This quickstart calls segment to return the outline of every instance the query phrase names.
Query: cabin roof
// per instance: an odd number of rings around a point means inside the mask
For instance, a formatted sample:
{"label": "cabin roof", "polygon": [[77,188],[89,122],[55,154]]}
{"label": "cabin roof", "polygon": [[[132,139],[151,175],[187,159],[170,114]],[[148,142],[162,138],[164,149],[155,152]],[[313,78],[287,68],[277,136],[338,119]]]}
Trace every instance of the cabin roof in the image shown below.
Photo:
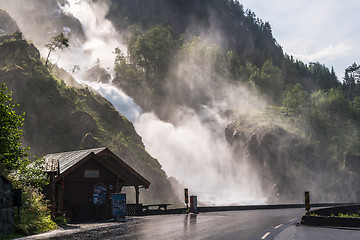
{"label": "cabin roof", "polygon": [[65,176],[69,173],[74,170],[80,165],[85,162],[92,157],[99,161],[106,167],[113,172],[128,180],[124,185],[142,185],[147,189],[151,183],[148,181],[132,168],[107,148],[103,147],[101,148],[97,148],[74,151],[48,154],[45,157],[44,172],[50,172],[57,173],[57,179],[61,176]]}
{"label": "cabin roof", "polygon": [[[59,171],[59,174],[62,174],[70,168],[82,160],[91,153],[97,154],[102,151],[106,149],[105,147],[102,148],[97,148],[81,150],[76,151],[64,152],[49,154],[48,153],[45,157],[45,162],[44,171],[47,172],[55,172]],[[56,169],[59,166],[60,169]],[[58,166],[57,166],[57,162],[58,162]]]}

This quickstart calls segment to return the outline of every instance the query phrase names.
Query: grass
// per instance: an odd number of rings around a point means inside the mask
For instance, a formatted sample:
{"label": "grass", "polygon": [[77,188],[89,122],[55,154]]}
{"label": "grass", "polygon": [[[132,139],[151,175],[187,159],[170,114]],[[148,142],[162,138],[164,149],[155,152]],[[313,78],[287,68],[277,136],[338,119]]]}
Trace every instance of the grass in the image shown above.
{"label": "grass", "polygon": [[340,213],[336,216],[335,214],[331,214],[331,217],[335,217],[348,218],[360,218],[360,215],[359,214],[351,213],[353,214],[345,213],[347,214]]}
{"label": "grass", "polygon": [[309,216],[320,216],[317,214],[312,212],[312,214],[311,212]]}

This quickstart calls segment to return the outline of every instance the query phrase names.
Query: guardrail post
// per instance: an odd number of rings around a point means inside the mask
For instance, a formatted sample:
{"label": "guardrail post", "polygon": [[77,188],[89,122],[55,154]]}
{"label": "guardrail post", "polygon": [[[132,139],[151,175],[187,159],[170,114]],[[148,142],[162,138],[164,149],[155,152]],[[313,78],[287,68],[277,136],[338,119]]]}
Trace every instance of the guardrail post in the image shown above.
{"label": "guardrail post", "polygon": [[186,188],[184,190],[185,200],[186,206],[188,210],[189,197],[188,196],[188,189]]}
{"label": "guardrail post", "polygon": [[305,206],[306,214],[309,214],[310,210],[310,195],[309,191],[305,191]]}

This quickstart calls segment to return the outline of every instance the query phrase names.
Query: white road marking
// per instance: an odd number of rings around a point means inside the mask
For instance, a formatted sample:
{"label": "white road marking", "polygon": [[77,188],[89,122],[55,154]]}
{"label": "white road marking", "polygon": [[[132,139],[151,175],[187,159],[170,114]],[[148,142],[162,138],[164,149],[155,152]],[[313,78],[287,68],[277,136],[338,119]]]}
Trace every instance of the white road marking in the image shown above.
{"label": "white road marking", "polygon": [[296,218],[289,220],[289,222],[291,222],[297,220],[297,218]]}
{"label": "white road marking", "polygon": [[267,232],[261,239],[265,239],[270,233],[271,232]]}
{"label": "white road marking", "polygon": [[280,227],[284,225],[282,224],[279,225],[274,228],[276,229]]}

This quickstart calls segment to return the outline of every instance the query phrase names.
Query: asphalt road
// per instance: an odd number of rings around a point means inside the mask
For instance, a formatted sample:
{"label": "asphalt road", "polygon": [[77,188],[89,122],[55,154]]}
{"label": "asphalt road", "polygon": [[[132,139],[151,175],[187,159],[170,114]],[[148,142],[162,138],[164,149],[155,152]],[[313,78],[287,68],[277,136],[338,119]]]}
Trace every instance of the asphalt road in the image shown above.
{"label": "asphalt road", "polygon": [[22,239],[139,239],[144,240],[149,239],[153,240],[158,239],[237,239],[245,240],[250,239],[260,239],[271,240],[283,230],[299,221],[304,209],[299,209],[252,210],[242,211],[216,212],[208,213],[181,215],[164,215],[137,217],[129,217],[123,222],[114,222],[83,224],[71,224],[65,229],[56,230],[49,233],[28,237]]}

